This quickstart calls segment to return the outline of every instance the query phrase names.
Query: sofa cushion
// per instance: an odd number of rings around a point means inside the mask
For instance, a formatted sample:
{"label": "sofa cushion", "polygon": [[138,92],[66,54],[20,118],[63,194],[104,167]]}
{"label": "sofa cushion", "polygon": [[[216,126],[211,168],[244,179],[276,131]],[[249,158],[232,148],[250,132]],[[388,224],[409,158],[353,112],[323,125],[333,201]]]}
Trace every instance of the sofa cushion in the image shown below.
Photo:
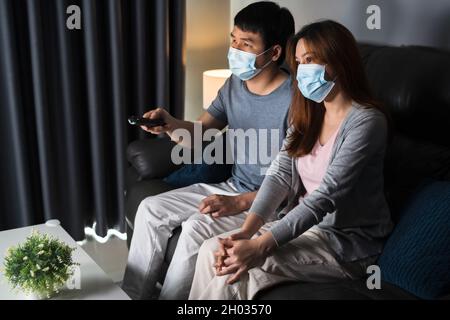
{"label": "sofa cushion", "polygon": [[391,284],[383,282],[381,284],[381,289],[368,289],[365,278],[360,280],[345,280],[328,283],[317,283],[293,282],[283,283],[259,292],[254,298],[258,300],[417,300],[417,297]]}
{"label": "sofa cushion", "polygon": [[450,274],[449,270],[450,260],[450,181],[428,181],[419,188],[401,214],[399,222],[389,238],[379,259],[379,263],[383,280],[396,285],[423,299],[433,299],[450,292]]}
{"label": "sofa cushion", "polygon": [[414,140],[406,136],[396,133],[386,152],[385,167],[385,189],[386,197],[390,207],[393,220],[397,224],[402,210],[420,184],[426,179],[443,180],[447,181],[450,180],[450,148],[422,140]]}

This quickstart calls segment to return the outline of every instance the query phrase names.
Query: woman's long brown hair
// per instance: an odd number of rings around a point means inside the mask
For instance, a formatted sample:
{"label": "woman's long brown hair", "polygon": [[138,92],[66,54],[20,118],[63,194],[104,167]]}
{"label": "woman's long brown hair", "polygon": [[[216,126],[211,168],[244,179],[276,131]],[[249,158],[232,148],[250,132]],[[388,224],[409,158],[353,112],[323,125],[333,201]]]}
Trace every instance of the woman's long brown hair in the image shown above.
{"label": "woman's long brown hair", "polygon": [[319,137],[324,120],[325,108],[323,103],[317,103],[304,97],[298,88],[296,77],[298,64],[296,60],[296,47],[301,38],[305,41],[309,49],[315,53],[315,58],[333,69],[338,80],[340,88],[345,95],[357,103],[367,108],[377,108],[388,117],[384,109],[375,100],[372,95],[355,39],[349,30],[339,23],[329,20],[317,22],[305,26],[296,34],[290,40],[287,47],[287,61],[290,67],[293,80],[294,91],[289,116],[289,122],[295,129],[288,138],[286,150],[291,157],[300,157],[310,153]]}

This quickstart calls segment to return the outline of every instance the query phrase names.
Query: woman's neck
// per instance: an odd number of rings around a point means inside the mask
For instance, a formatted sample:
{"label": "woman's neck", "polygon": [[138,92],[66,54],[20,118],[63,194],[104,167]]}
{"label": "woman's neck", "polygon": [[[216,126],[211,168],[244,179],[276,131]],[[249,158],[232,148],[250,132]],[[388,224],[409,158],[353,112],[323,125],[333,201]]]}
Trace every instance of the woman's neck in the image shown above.
{"label": "woman's neck", "polygon": [[326,110],[325,117],[329,119],[340,119],[344,117],[352,106],[352,100],[344,94],[340,90],[335,94],[331,98],[324,101],[324,105]]}

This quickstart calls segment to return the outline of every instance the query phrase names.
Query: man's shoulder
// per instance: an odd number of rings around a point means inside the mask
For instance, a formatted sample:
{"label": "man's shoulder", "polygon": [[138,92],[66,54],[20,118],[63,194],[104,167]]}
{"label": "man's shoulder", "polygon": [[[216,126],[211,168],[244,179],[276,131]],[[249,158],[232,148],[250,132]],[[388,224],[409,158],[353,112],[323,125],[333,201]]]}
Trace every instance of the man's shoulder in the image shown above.
{"label": "man's shoulder", "polygon": [[233,90],[240,89],[242,86],[242,82],[243,82],[240,78],[233,74],[231,74],[231,76],[227,79],[226,80],[222,89],[229,90]]}

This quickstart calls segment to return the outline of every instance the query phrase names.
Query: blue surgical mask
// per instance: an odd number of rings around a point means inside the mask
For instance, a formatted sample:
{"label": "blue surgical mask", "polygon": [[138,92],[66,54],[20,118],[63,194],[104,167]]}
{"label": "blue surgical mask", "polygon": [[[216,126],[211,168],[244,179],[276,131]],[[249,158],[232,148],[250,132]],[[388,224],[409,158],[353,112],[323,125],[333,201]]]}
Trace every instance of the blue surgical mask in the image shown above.
{"label": "blue surgical mask", "polygon": [[317,64],[299,64],[297,71],[297,77],[298,86],[303,96],[308,99],[312,100],[318,103],[323,102],[327,96],[331,91],[335,85],[335,81],[329,81],[325,80],[325,66]]}
{"label": "blue surgical mask", "polygon": [[261,55],[272,49],[272,47],[258,55],[230,47],[228,54],[229,67],[232,73],[244,81],[250,80],[261,72],[273,60],[269,60],[265,65],[260,68],[255,68],[256,58]]}

